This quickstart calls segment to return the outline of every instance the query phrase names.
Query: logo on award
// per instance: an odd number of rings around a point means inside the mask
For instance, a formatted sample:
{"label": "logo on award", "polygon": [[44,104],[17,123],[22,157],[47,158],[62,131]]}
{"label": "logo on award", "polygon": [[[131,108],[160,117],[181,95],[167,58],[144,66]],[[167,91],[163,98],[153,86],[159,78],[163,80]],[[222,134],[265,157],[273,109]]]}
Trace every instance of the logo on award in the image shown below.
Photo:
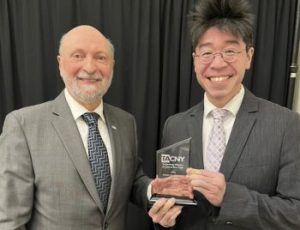
{"label": "logo on award", "polygon": [[164,163],[174,163],[178,162],[179,163],[183,163],[185,159],[185,156],[173,156],[169,154],[161,154],[161,162]]}

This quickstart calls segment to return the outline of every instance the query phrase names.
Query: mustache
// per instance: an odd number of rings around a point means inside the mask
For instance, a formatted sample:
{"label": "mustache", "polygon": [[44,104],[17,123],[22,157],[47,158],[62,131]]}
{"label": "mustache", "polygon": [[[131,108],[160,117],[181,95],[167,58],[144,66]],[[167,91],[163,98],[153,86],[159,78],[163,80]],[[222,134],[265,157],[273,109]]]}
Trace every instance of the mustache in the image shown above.
{"label": "mustache", "polygon": [[100,74],[80,74],[76,76],[78,79],[85,80],[102,80],[103,78],[104,77]]}

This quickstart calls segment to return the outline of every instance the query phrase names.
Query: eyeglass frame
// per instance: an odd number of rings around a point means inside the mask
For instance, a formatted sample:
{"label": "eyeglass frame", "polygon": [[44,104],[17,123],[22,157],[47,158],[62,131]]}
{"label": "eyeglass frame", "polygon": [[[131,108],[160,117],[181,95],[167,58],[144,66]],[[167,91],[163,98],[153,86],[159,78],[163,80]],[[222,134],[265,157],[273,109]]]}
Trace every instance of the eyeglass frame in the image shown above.
{"label": "eyeglass frame", "polygon": [[[201,54],[196,54],[194,51],[192,54],[193,58],[197,57],[202,64],[210,64],[215,58],[218,53],[222,58],[224,62],[226,62],[230,63],[235,62],[238,55],[238,54],[243,53],[241,52],[247,49],[244,49],[238,51],[233,49],[232,49],[224,49],[223,51],[219,52],[212,52],[209,54],[207,54],[212,56],[207,59],[202,59],[203,55],[202,57]],[[232,54],[228,56],[228,53],[226,57],[226,51],[228,52],[228,51],[232,52]],[[207,52],[209,51],[204,51],[203,50],[202,55]],[[232,60],[228,60],[227,58],[232,58]]]}

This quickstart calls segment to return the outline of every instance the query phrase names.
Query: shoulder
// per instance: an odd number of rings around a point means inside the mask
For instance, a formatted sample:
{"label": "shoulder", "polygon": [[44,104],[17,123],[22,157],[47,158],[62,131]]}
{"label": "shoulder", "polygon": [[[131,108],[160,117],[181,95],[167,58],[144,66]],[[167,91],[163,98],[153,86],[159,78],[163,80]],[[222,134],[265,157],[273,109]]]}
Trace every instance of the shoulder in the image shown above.
{"label": "shoulder", "polygon": [[51,112],[55,113],[56,111],[61,112],[59,108],[63,106],[64,110],[68,107],[63,91],[57,97],[52,100],[47,101],[43,103],[38,104],[24,107],[13,111],[7,115],[8,117],[12,116],[20,118],[35,119],[48,117],[47,115]]}
{"label": "shoulder", "polygon": [[46,102],[46,103],[39,104],[37,105],[24,107],[20,109],[15,110],[6,115],[3,125],[2,129],[2,133],[7,133],[26,132],[26,130],[32,134],[33,130],[40,129],[40,128],[49,125],[49,116],[47,111],[49,111],[50,102]]}
{"label": "shoulder", "polygon": [[258,116],[262,118],[265,117],[269,119],[274,119],[283,121],[284,120],[288,120],[292,118],[298,119],[299,116],[300,115],[285,107],[275,103],[262,98],[257,97],[252,94],[248,95],[245,97],[244,102],[244,108],[246,107],[251,108],[249,105],[252,104],[252,108],[255,108],[253,111],[257,110],[258,114]]}
{"label": "shoulder", "polygon": [[118,107],[105,103],[104,104],[104,111],[105,115],[110,116],[112,116],[119,119],[123,119],[134,120],[134,116],[130,113]]}
{"label": "shoulder", "polygon": [[281,126],[279,125],[280,123],[283,127],[294,126],[299,126],[300,122],[300,115],[297,113],[287,108],[263,99],[260,99],[260,109],[262,112],[262,117],[267,120],[272,119],[274,123],[278,126]]}
{"label": "shoulder", "polygon": [[18,119],[29,119],[34,120],[38,118],[36,117],[45,117],[46,113],[49,109],[51,104],[51,101],[35,105],[29,106],[24,107],[13,111],[8,114],[7,113],[7,117],[14,117]]}
{"label": "shoulder", "polygon": [[299,127],[300,123],[300,115],[287,108],[277,104],[261,98],[257,97],[250,93],[247,93],[244,99],[239,112],[237,119],[241,117],[254,117],[256,121],[256,127],[260,127],[264,129],[268,128],[272,130],[275,129],[279,132],[281,131],[285,132],[288,129],[292,128]]}
{"label": "shoulder", "polygon": [[179,123],[182,121],[187,121],[185,120],[192,118],[192,117],[201,116],[199,115],[203,114],[203,102],[202,102],[198,104],[185,111],[178,113],[175,114],[168,117],[166,123],[172,122]]}

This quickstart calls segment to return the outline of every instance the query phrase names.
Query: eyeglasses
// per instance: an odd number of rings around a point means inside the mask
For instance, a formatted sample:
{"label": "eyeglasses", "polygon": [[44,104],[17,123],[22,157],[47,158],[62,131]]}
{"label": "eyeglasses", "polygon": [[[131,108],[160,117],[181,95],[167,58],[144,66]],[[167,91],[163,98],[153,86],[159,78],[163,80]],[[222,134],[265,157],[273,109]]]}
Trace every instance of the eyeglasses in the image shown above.
{"label": "eyeglasses", "polygon": [[232,49],[226,49],[220,52],[206,51],[199,52],[201,53],[199,54],[193,53],[193,57],[195,58],[195,57],[199,58],[199,61],[204,64],[208,64],[212,62],[214,59],[216,55],[220,55],[223,59],[226,62],[230,62],[228,63],[234,62],[237,60],[237,56],[243,51],[239,51]]}

